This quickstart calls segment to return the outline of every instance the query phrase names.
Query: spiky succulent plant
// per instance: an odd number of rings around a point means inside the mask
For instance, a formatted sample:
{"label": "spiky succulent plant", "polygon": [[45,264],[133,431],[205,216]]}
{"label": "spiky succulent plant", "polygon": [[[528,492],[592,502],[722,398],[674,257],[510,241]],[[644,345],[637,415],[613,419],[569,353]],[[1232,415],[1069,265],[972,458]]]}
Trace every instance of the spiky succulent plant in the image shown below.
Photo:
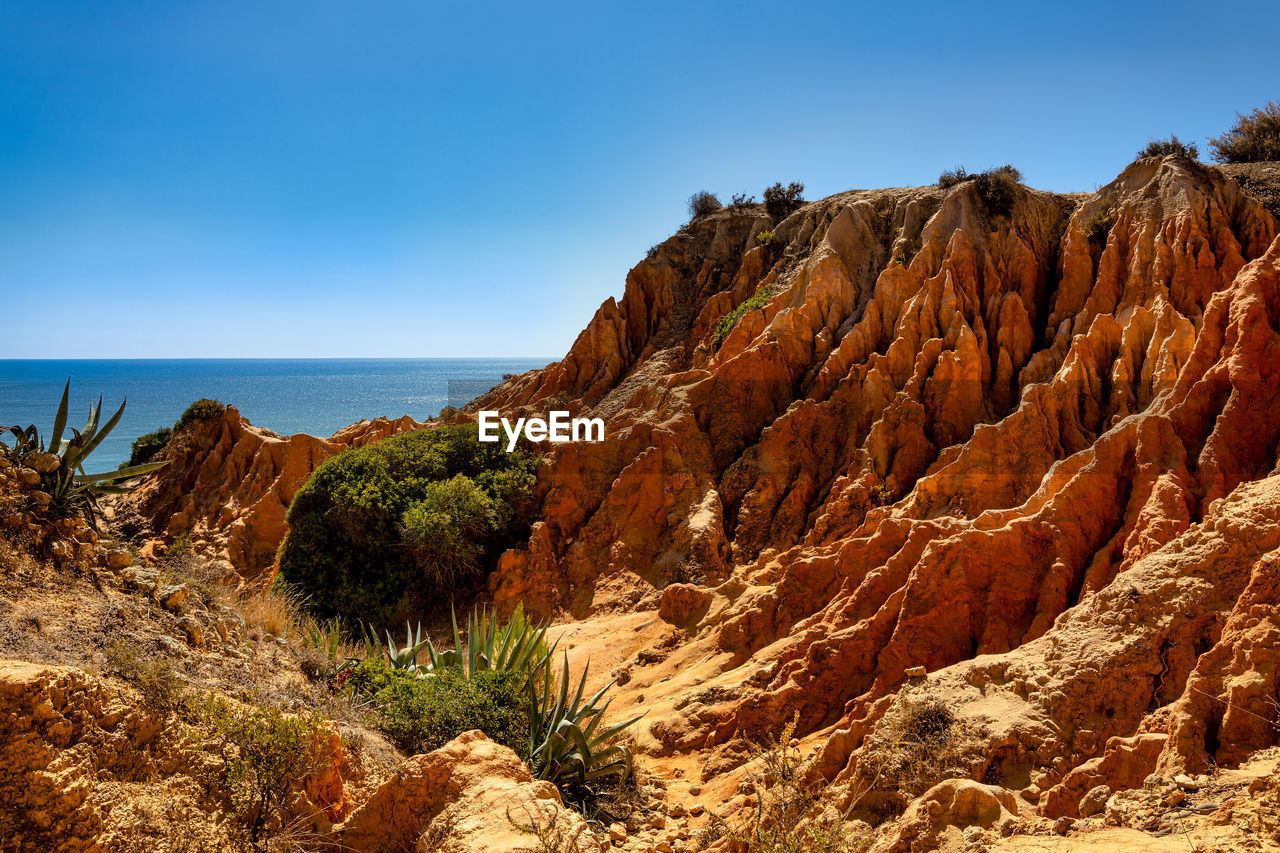
{"label": "spiky succulent plant", "polygon": [[[406,639],[403,645],[397,644],[388,630],[385,644],[373,629],[366,630],[364,641],[367,657],[384,657],[391,668],[411,672],[426,677],[451,669],[455,670],[465,678],[471,678],[476,672],[489,670],[519,672],[531,678],[544,670],[552,652],[545,642],[547,625],[534,626],[524,616],[522,605],[518,605],[510,619],[503,625],[494,612],[482,607],[476,609],[468,620],[465,644],[455,614],[451,614],[453,648],[439,652],[419,623],[416,630],[406,622]],[[427,658],[426,663],[418,663],[424,651]]]}
{"label": "spiky succulent plant", "polygon": [[80,512],[91,525],[96,526],[96,497],[103,494],[128,492],[128,488],[117,484],[122,480],[154,471],[164,466],[168,462],[148,463],[97,474],[85,474],[84,462],[117,425],[125,409],[126,400],[105,424],[100,425],[102,399],[90,407],[89,418],[82,430],[71,429],[72,437],[64,439],[68,412],[70,379],[64,387],[47,448],[34,424],[24,429],[18,426],[8,427],[16,439],[13,451],[15,457],[34,468],[42,475],[42,490],[50,494],[49,513],[66,517]]}
{"label": "spiky succulent plant", "polygon": [[612,725],[604,725],[603,721],[611,701],[600,702],[616,681],[611,681],[588,698],[584,696],[589,664],[583,670],[571,697],[570,692],[571,676],[566,652],[560,677],[554,681],[549,668],[544,671],[540,684],[529,684],[530,765],[535,777],[555,782],[560,786],[576,783],[586,784],[607,776],[625,777],[630,774],[633,762],[631,750],[626,745],[609,743],[621,732],[642,718],[642,714]]}

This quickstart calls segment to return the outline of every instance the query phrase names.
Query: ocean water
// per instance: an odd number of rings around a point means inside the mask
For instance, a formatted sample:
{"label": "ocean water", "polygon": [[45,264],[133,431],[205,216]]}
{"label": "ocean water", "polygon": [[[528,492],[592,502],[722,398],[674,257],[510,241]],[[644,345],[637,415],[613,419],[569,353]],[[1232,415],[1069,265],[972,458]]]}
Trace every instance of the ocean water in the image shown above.
{"label": "ocean water", "polygon": [[91,456],[85,470],[91,473],[111,470],[128,459],[133,439],[145,433],[173,424],[192,400],[210,398],[234,405],[255,425],[286,435],[303,432],[324,436],[363,418],[410,416],[420,421],[434,416],[446,405],[460,406],[499,382],[506,373],[519,373],[547,365],[553,359],[539,358],[504,359],[290,359],[0,360],[0,426],[36,424],[47,440],[65,381],[71,379],[68,427],[82,427],[92,404],[102,397],[104,422],[126,398],[126,409],[119,424]]}

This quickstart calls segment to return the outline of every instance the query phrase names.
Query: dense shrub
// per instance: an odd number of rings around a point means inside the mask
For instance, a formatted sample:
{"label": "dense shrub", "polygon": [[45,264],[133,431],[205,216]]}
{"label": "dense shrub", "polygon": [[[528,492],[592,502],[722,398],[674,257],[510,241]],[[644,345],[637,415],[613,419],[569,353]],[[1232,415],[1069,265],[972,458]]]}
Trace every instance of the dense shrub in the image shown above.
{"label": "dense shrub", "polygon": [[1017,196],[1017,188],[1023,174],[1016,167],[1007,164],[978,173],[969,173],[963,166],[941,173],[938,183],[941,188],[948,188],[970,181],[974,182],[976,191],[989,213],[996,216],[1005,216],[1011,211]]}
{"label": "dense shrub", "polygon": [[221,417],[227,406],[213,399],[204,398],[193,402],[182,414],[174,426],[173,431],[177,432],[198,421],[215,419]]}
{"label": "dense shrub", "polygon": [[727,314],[718,323],[714,335],[717,345],[722,342],[728,336],[745,313],[764,307],[768,302],[771,295],[767,287],[762,284],[753,295],[741,303]]}
{"label": "dense shrub", "polygon": [[979,173],[975,179],[975,187],[979,196],[983,201],[989,213],[995,216],[1004,216],[1010,213],[1016,199],[1018,185],[1022,177],[1020,171],[1011,165],[1005,165]]}
{"label": "dense shrub", "polygon": [[138,437],[132,444],[130,459],[120,467],[125,467],[143,464],[149,462],[165,448],[172,435],[172,430],[168,428],[162,428]]}
{"label": "dense shrub", "polygon": [[710,192],[703,190],[692,193],[687,202],[690,217],[694,218],[716,212],[721,209],[722,205],[717,196]]}
{"label": "dense shrub", "polygon": [[1199,150],[1195,143],[1184,143],[1176,135],[1172,135],[1168,140],[1153,140],[1148,143],[1145,148],[1138,152],[1137,158],[1161,157],[1169,155],[1179,155],[1194,160],[1199,157]]}
{"label": "dense shrub", "polygon": [[289,532],[280,547],[280,579],[308,599],[311,609],[320,618],[338,617],[352,624],[359,618],[382,624],[398,623],[409,614],[450,602],[459,585],[479,578],[500,552],[526,531],[535,457],[521,449],[509,454],[497,443],[480,443],[475,424],[460,424],[413,431],[345,452],[324,462],[295,496],[288,513]]}
{"label": "dense shrub", "polygon": [[525,759],[529,754],[529,731],[526,674],[510,670],[480,670],[467,674],[456,668],[446,668],[428,677],[401,670],[393,670],[383,658],[368,658],[357,665],[345,682],[346,687],[375,705],[380,727],[404,749],[419,752],[437,748],[465,731],[479,728],[492,740],[510,747]]}
{"label": "dense shrub", "polygon": [[1219,136],[1208,139],[1215,161],[1223,163],[1259,162],[1280,160],[1280,103],[1270,101],[1265,106],[1255,109],[1248,115],[1237,114],[1237,121],[1230,130]]}
{"label": "dense shrub", "polygon": [[771,186],[765,189],[763,195],[767,213],[776,219],[780,219],[786,216],[803,204],[804,183],[792,182],[784,188],[780,181]]}

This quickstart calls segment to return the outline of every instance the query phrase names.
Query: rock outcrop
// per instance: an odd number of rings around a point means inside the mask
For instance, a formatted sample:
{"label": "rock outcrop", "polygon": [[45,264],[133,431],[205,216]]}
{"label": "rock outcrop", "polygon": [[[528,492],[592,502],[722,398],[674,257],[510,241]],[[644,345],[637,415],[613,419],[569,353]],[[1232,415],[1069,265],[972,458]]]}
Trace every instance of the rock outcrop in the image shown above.
{"label": "rock outcrop", "polygon": [[416,849],[415,844],[440,853],[507,853],[514,850],[536,849],[538,833],[564,840],[564,849],[576,849],[583,853],[603,849],[579,814],[564,807],[558,790],[552,782],[534,780],[525,764],[507,747],[492,742],[481,732],[472,730],[429,753],[413,756],[340,826],[338,837],[343,848],[364,853]]}
{"label": "rock outcrop", "polygon": [[[1139,774],[1234,761],[1277,740],[1266,703],[1276,695],[1277,446],[1280,439],[1280,247],[1276,219],[1223,172],[1171,156],[1139,160],[1095,195],[1064,197],[1023,189],[1007,215],[989,210],[975,186],[856,192],[808,204],[779,224],[765,246],[753,238],[769,221],[758,211],[729,210],[697,220],[632,271],[621,303],[606,302],[561,364],[514,379],[470,407],[535,410],[559,399],[607,420],[606,443],[556,448],[540,479],[543,513],[526,548],[506,554],[490,585],[500,607],[520,601],[589,622],[616,610],[657,610],[694,638],[669,654],[666,676],[719,654],[719,670],[690,701],[688,682],[639,680],[625,688],[672,709],[652,747],[657,755],[711,749],[738,734],[775,730],[798,711],[801,732],[829,731],[820,762],[830,779],[858,779],[860,748],[914,667],[991,736],[977,775],[1008,787],[1043,789],[1045,814],[1075,814],[1078,798],[1100,783],[1131,787]],[[762,288],[771,296],[718,343],[714,325],[731,307]]]}

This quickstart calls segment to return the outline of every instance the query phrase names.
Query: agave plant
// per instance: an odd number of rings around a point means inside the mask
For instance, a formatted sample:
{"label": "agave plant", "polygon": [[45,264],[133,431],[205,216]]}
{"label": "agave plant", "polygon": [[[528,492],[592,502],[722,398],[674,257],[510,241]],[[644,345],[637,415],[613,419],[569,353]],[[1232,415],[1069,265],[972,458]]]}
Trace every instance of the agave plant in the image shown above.
{"label": "agave plant", "polygon": [[364,635],[366,658],[385,658],[391,668],[421,675],[425,674],[424,669],[418,665],[417,660],[424,647],[430,646],[430,639],[425,637],[420,622],[415,633],[406,621],[407,638],[404,646],[398,646],[388,630],[386,634],[386,644],[384,645],[372,627],[367,628]]}
{"label": "agave plant", "polygon": [[426,646],[429,662],[426,669],[429,674],[453,667],[468,679],[477,671],[486,670],[523,672],[531,678],[544,671],[552,653],[545,641],[548,623],[539,627],[530,624],[524,614],[522,605],[518,605],[511,617],[504,626],[500,626],[496,613],[483,607],[474,611],[467,624],[467,641],[464,648],[455,615],[451,614],[454,648],[439,653],[428,638]]}
{"label": "agave plant", "polygon": [[51,459],[39,459],[43,490],[51,495],[50,512],[56,515],[70,515],[80,512],[96,528],[96,497],[103,494],[128,492],[128,488],[117,485],[118,481],[154,471],[164,466],[168,462],[150,463],[126,467],[113,471],[91,475],[84,472],[84,462],[118,424],[127,401],[123,402],[113,416],[100,426],[102,399],[90,407],[89,418],[82,430],[71,429],[72,436],[64,440],[68,411],[70,380],[67,380],[56,415],[47,449],[35,424],[23,429],[17,425],[8,428],[16,438],[14,454],[19,460],[35,464],[38,455]]}
{"label": "agave plant", "polygon": [[[439,652],[419,624],[415,631],[406,621],[406,642],[399,646],[389,632],[385,632],[385,645],[372,628],[366,629],[364,641],[367,656],[385,658],[391,668],[414,673],[424,677],[455,668],[465,679],[482,670],[511,671],[525,673],[529,679],[544,671],[552,652],[545,642],[547,624],[538,627],[531,625],[524,616],[522,605],[518,605],[506,625],[500,625],[496,613],[482,607],[474,611],[467,624],[467,642],[463,643],[455,614],[451,614],[454,648]],[[425,649],[428,661],[419,665],[418,659]]]}
{"label": "agave plant", "polygon": [[299,630],[303,647],[318,651],[324,655],[330,675],[338,675],[358,664],[358,658],[344,656],[344,637],[340,621],[335,618],[325,622],[319,622],[309,619],[303,620]]}
{"label": "agave plant", "polygon": [[606,776],[627,777],[631,772],[633,761],[632,753],[625,745],[608,743],[615,736],[642,718],[643,714],[609,726],[603,726],[602,722],[611,701],[600,702],[616,680],[611,681],[585,701],[584,696],[589,664],[584,667],[572,697],[569,693],[571,679],[566,652],[557,690],[553,687],[550,669],[545,670],[540,691],[531,681],[529,688],[530,764],[535,776],[559,784],[574,783],[585,784]]}

